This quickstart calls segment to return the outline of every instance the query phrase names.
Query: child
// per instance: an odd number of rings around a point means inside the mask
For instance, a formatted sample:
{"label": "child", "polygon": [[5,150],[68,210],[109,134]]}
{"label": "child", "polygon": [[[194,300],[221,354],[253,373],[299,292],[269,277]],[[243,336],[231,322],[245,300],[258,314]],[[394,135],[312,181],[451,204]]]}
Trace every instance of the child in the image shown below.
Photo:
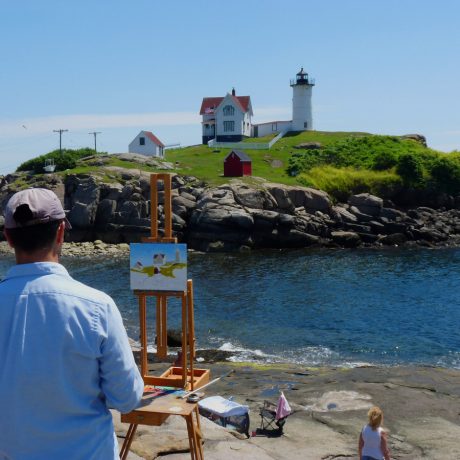
{"label": "child", "polygon": [[381,409],[377,407],[372,407],[368,413],[368,423],[361,431],[359,439],[359,460],[390,460],[390,453],[387,444],[386,434],[381,427],[383,420],[383,413]]}

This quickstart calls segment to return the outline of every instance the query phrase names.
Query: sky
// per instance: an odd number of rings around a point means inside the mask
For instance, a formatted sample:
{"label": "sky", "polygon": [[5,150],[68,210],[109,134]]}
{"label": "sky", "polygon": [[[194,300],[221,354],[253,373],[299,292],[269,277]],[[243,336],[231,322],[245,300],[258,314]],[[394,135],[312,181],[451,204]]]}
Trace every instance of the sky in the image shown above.
{"label": "sky", "polygon": [[97,150],[112,153],[127,152],[128,145],[141,130],[150,130],[165,144],[193,145],[201,142],[200,106],[203,97],[223,96],[234,87],[237,95],[250,95],[254,111],[253,123],[291,119],[292,88],[288,84],[302,66],[316,82],[313,92],[313,129],[324,131],[361,131],[380,134],[425,134],[429,146],[446,152],[460,148],[459,72],[460,30],[458,26],[460,3],[455,0],[315,0],[227,0],[129,0],[24,0],[20,2],[0,0],[0,174],[12,173],[21,162],[59,148],[59,134],[53,130],[68,129],[62,135],[62,147],[67,148],[94,147],[94,136],[90,133],[97,131]]}

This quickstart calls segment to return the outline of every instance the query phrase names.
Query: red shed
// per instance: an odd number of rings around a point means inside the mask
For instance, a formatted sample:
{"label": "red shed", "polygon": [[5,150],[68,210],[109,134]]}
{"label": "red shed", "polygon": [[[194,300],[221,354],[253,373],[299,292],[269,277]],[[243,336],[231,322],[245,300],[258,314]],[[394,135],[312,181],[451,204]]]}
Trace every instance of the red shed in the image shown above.
{"label": "red shed", "polygon": [[232,150],[224,159],[224,177],[229,177],[252,176],[252,162],[249,156],[245,153],[239,150]]}

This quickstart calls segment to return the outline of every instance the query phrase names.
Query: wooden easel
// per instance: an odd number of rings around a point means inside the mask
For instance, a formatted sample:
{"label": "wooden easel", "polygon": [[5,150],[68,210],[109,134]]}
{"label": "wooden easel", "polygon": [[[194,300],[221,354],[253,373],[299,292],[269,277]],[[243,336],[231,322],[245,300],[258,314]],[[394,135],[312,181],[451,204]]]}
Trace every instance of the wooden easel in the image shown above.
{"label": "wooden easel", "polygon": [[[141,347],[140,354],[141,374],[146,385],[163,386],[179,388],[186,390],[194,390],[209,382],[210,370],[194,368],[195,348],[194,316],[193,305],[193,285],[192,280],[187,280],[186,291],[134,291],[139,303],[140,335]],[[128,414],[122,414],[121,421],[130,425],[120,453],[120,458],[124,460],[127,455],[138,424],[159,426],[171,415],[181,415],[187,423],[192,460],[203,460],[203,454],[197,404],[184,402],[165,405],[162,397],[158,400],[133,411]],[[167,301],[169,297],[181,298],[182,306],[182,361],[180,366],[173,366],[158,377],[149,375],[147,355],[147,301],[149,297],[156,297],[156,322],[157,354],[158,358],[163,359],[167,357]],[[172,217],[171,174],[151,174],[150,180],[151,192],[151,236],[141,240],[145,243],[177,243],[177,238],[172,237]],[[158,180],[164,181],[164,236],[160,238],[158,227]]]}

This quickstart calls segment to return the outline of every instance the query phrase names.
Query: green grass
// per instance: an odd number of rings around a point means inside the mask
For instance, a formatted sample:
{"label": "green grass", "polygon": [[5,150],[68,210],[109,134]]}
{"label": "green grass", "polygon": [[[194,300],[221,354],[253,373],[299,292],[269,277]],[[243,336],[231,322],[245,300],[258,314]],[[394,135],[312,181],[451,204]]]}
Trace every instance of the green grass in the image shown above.
{"label": "green grass", "polygon": [[[168,150],[166,156],[166,160],[174,164],[178,161],[177,173],[195,176],[204,181],[212,185],[219,185],[228,182],[229,178],[223,176],[223,171],[224,159],[232,149],[217,149],[213,150],[204,145],[196,146],[173,150]],[[286,170],[290,153],[287,151],[276,151],[275,150],[251,150],[245,151],[252,160],[252,172],[253,176],[263,177],[267,180],[291,185],[296,183],[296,179],[290,176]],[[271,167],[272,160],[278,160],[282,162],[283,167]]]}
{"label": "green grass", "polygon": [[[297,133],[289,133],[273,145],[271,149],[259,150],[249,150],[245,151],[252,160],[252,174],[270,181],[290,185],[296,185],[300,182],[288,172],[289,161],[292,155],[303,151],[293,147],[304,142],[318,142],[325,147],[332,146],[351,138],[361,138],[370,134],[357,132],[332,132],[309,131]],[[223,177],[223,160],[232,149],[212,149],[203,144],[184,148],[167,150],[166,155],[166,160],[172,163],[179,162],[177,172],[195,176],[212,185],[218,185],[228,182],[228,178]],[[274,159],[282,163],[282,167],[272,167]],[[269,142],[266,138],[253,139],[259,142]],[[245,177],[242,181],[248,181]]]}
{"label": "green grass", "polygon": [[276,138],[277,133],[273,134],[271,134],[263,137],[255,138],[248,138],[243,141],[245,143],[267,143],[274,139],[275,136]]}
{"label": "green grass", "polygon": [[337,168],[330,166],[319,166],[299,175],[298,179],[301,184],[325,191],[338,201],[346,201],[350,193],[354,194],[368,192],[384,198],[392,198],[398,194],[401,190],[403,185],[402,180],[394,171],[385,171],[359,170],[351,167],[341,168]]}
{"label": "green grass", "polygon": [[[288,185],[305,185],[325,190],[339,200],[344,200],[349,194],[365,191],[386,197],[392,197],[404,188],[418,191],[460,193],[460,152],[448,154],[427,148],[415,141],[393,136],[372,135],[364,132],[335,132],[308,131],[296,133],[289,133],[267,150],[244,150],[252,160],[252,176],[237,179],[254,186],[260,185],[260,179]],[[230,179],[223,176],[223,162],[230,149],[210,148],[205,144],[167,150],[165,160],[176,167],[170,172],[196,177],[212,186],[228,183]],[[96,173],[104,183],[119,179],[120,175],[104,167],[111,166],[153,172],[165,171],[150,164],[141,164],[106,155],[100,158],[105,165],[95,164],[94,159],[79,159],[74,167],[59,174]],[[320,143],[321,148],[313,150],[296,149],[296,145],[310,142]],[[270,135],[262,138],[246,140],[248,142],[269,142],[275,135]],[[82,155],[83,151],[68,151],[76,158]],[[44,156],[34,162],[41,167]]]}

